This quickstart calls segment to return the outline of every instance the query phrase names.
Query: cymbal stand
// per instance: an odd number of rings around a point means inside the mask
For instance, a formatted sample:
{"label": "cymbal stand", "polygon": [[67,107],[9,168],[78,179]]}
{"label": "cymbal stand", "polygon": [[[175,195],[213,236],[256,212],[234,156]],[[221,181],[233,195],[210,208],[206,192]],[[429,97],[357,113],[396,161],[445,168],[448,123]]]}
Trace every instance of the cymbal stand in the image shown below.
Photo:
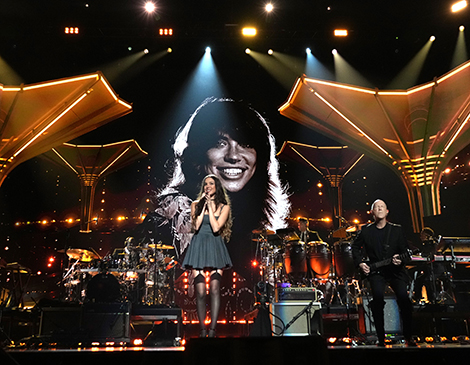
{"label": "cymbal stand", "polygon": [[65,295],[64,297],[65,301],[72,301],[74,300],[73,295],[72,282],[73,276],[75,273],[75,267],[79,264],[79,260],[76,260],[68,269],[66,273],[64,275],[61,282],[62,282],[64,287],[65,287]]}
{"label": "cymbal stand", "polygon": [[350,317],[350,294],[348,278],[347,275],[343,281],[343,282],[345,286],[346,305],[347,325],[347,337],[351,337]]}
{"label": "cymbal stand", "polygon": [[170,279],[170,286],[169,299],[169,303],[170,307],[174,307],[176,306],[175,295],[175,291],[176,271],[176,265],[172,265],[174,266],[169,269]]}
{"label": "cymbal stand", "polygon": [[[336,253],[334,249],[334,243],[333,246],[333,250],[331,247],[330,249],[332,260],[334,264],[332,266],[332,272],[334,279],[334,288],[335,294],[334,296],[332,295],[328,304],[332,304],[335,296],[339,302],[340,305],[344,305],[344,304],[338,289],[339,287],[339,279],[337,275],[337,270],[336,266],[338,265],[338,261],[336,257]],[[337,241],[340,242],[342,241]]]}

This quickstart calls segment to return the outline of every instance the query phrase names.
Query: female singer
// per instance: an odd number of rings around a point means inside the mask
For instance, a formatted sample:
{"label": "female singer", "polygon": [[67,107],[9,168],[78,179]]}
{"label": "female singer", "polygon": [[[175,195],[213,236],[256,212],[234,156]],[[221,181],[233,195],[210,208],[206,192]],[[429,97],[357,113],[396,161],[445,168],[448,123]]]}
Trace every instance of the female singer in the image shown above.
{"label": "female singer", "polygon": [[183,267],[192,270],[196,295],[196,303],[197,313],[200,325],[200,337],[206,337],[207,332],[205,324],[206,312],[206,294],[205,271],[210,272],[211,321],[208,337],[215,337],[215,333],[220,306],[220,288],[223,269],[231,268],[232,262],[224,241],[228,242],[230,237],[232,224],[230,200],[218,177],[214,175],[207,175],[203,180],[198,199],[191,204],[191,222],[194,234],[183,261]]}

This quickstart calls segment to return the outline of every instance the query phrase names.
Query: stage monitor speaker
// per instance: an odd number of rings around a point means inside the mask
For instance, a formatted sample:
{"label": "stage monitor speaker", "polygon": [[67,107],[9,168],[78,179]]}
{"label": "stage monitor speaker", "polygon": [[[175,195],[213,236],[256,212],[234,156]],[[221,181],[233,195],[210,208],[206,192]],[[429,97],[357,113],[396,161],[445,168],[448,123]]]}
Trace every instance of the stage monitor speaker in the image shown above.
{"label": "stage monitor speaker", "polygon": [[[391,296],[389,297],[385,297],[384,318],[384,326],[386,334],[401,335],[402,333],[402,325],[398,306],[395,297]],[[371,298],[363,296],[362,298],[363,308],[363,316],[365,332],[367,334],[375,334],[376,332],[370,307]]]}
{"label": "stage monitor speaker", "polygon": [[81,319],[81,307],[44,307],[41,311],[39,331],[39,336],[50,335],[71,335],[76,333],[79,331]]}
{"label": "stage monitor speaker", "polygon": [[90,303],[83,306],[83,312],[81,330],[87,334],[87,340],[94,341],[109,340],[126,342],[130,341],[130,320],[129,303]]}
{"label": "stage monitor speaker", "polygon": [[[304,310],[311,302],[281,302],[279,303],[272,303],[270,307],[272,325],[274,335],[291,336],[305,336],[311,334],[322,334],[322,330],[321,315],[320,311],[321,307],[321,303],[313,303],[310,309],[310,334],[308,329],[309,325],[307,312],[302,313],[291,325],[290,322]],[[285,331],[284,329],[288,324],[289,326]]]}

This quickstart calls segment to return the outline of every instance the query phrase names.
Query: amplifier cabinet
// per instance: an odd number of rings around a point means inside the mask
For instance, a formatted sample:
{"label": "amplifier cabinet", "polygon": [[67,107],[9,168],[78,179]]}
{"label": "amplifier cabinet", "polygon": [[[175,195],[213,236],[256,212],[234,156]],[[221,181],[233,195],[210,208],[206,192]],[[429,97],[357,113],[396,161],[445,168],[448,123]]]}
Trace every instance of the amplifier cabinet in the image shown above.
{"label": "amplifier cabinet", "polygon": [[[321,332],[321,316],[320,311],[321,307],[321,303],[315,302],[311,305],[310,312],[310,318],[308,318],[308,312],[306,311],[299,316],[291,325],[290,322],[304,310],[312,301],[296,301],[294,302],[289,302],[271,303],[270,308],[272,328],[275,335],[290,336],[304,336]],[[283,332],[284,328],[288,325],[290,326]],[[309,325],[308,321],[310,321],[310,334],[309,331]]]}
{"label": "amplifier cabinet", "polygon": [[[402,335],[402,325],[398,307],[395,296],[385,297],[384,318],[384,323],[385,333],[387,334]],[[375,334],[376,332],[371,309],[370,308],[370,301],[368,297],[364,296],[362,298],[362,310],[359,311],[360,315],[362,317],[364,327],[363,327],[365,334]]]}
{"label": "amplifier cabinet", "polygon": [[317,302],[319,297],[317,289],[312,287],[292,287],[288,288],[275,288],[275,302],[294,301],[307,302],[313,301]]}

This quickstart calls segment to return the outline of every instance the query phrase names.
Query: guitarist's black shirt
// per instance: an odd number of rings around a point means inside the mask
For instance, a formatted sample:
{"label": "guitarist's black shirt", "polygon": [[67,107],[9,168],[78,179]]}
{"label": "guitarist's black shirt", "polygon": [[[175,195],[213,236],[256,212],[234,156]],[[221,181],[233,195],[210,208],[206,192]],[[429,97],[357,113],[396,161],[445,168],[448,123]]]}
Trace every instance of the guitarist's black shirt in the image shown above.
{"label": "guitarist's black shirt", "polygon": [[[382,229],[378,229],[374,223],[364,226],[358,234],[352,244],[352,253],[355,266],[358,267],[361,262],[365,262],[366,255],[371,263],[376,263],[385,259],[389,259],[396,254],[402,254],[407,252],[408,246],[401,226],[387,221],[387,225]],[[395,266],[390,264],[388,267],[384,267],[381,271],[400,276],[404,274],[403,279],[407,278],[407,274],[404,270],[404,265]]]}
{"label": "guitarist's black shirt", "polygon": [[384,258],[385,246],[385,239],[386,225],[384,228],[380,229],[374,224],[372,227],[371,232],[371,237],[374,242],[374,244],[377,248],[377,256],[379,260],[383,260],[385,257]]}

